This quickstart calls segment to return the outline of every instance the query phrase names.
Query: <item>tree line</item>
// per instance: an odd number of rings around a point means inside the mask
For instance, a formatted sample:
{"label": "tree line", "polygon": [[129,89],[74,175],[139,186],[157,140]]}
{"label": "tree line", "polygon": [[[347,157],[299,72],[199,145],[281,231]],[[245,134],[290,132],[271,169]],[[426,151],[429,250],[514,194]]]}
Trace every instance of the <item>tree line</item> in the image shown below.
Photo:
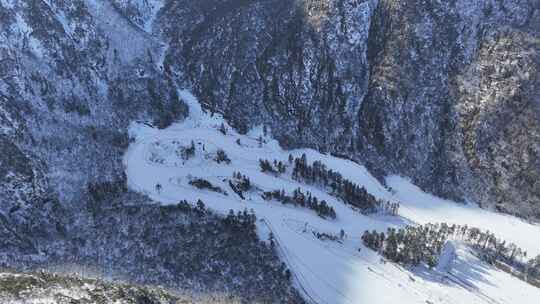
{"label": "tree line", "polygon": [[251,188],[252,187],[250,179],[245,175],[244,175],[239,172],[233,172],[233,178],[235,178],[237,182],[236,185],[240,191],[249,191]]}
{"label": "tree line", "polygon": [[250,179],[245,175],[244,175],[239,172],[233,172],[233,179],[229,181],[229,185],[232,190],[242,199],[244,200],[245,198],[243,194],[244,192],[249,191],[252,187]]}
{"label": "tree line", "polygon": [[315,161],[310,165],[305,154],[302,154],[300,158],[295,158],[289,154],[289,163],[293,165],[292,178],[297,181],[319,186],[330,190],[331,194],[341,199],[346,203],[360,209],[362,213],[366,214],[373,213],[384,210],[386,206],[390,207],[388,214],[397,215],[399,207],[398,205],[388,205],[378,200],[364,188],[343,177],[340,173],[327,168],[325,164],[320,161]]}
{"label": "tree line", "polygon": [[222,189],[218,186],[214,186],[211,182],[205,179],[201,178],[194,178],[189,181],[189,184],[201,190],[208,190],[226,195],[228,195],[226,191]]}
{"label": "tree line", "polygon": [[232,162],[226,153],[223,149],[218,149],[216,153],[216,156],[214,160],[219,164],[223,162],[227,164],[228,165]]}
{"label": "tree line", "polygon": [[430,268],[436,266],[440,255],[444,246],[449,239],[458,239],[477,251],[481,259],[500,268],[507,264],[514,270],[510,272],[527,281],[539,283],[540,277],[540,255],[527,262],[527,252],[514,244],[497,238],[493,233],[472,227],[441,223],[443,224],[429,224],[417,226],[407,226],[401,229],[389,228],[386,233],[374,231],[365,231],[362,236],[362,240],[365,246],[379,252],[388,259],[397,263],[415,266],[425,262]]}
{"label": "tree line", "polygon": [[327,218],[335,219],[337,215],[333,207],[328,205],[328,203],[324,200],[320,200],[309,192],[303,193],[300,188],[294,190],[292,195],[290,196],[286,194],[285,190],[279,190],[269,191],[263,192],[262,197],[263,199],[268,201],[273,199],[279,201],[284,205],[288,204],[292,204],[292,205],[310,209],[315,211],[317,215],[323,218]]}
{"label": "tree line", "polygon": [[292,166],[292,178],[296,181],[325,188],[332,195],[340,199],[346,203],[359,209],[365,214],[375,213],[377,212],[394,216],[398,216],[400,204],[397,202],[382,201],[377,199],[364,188],[343,177],[340,173],[327,168],[325,164],[320,161],[316,161],[309,165],[306,154],[302,154],[298,159],[289,154],[288,165],[281,161],[275,160],[272,161],[264,159],[259,159],[259,164],[262,172],[266,172],[278,176],[286,172],[288,166]]}
{"label": "tree line", "polygon": [[[262,256],[263,261],[259,261],[258,266],[264,269],[265,277],[272,276],[276,278],[274,284],[290,284],[291,272],[283,262],[271,263],[268,259],[269,254],[275,255],[276,251],[274,238],[272,232],[269,238],[270,245],[258,238],[256,224],[257,218],[253,210],[244,209],[243,211],[235,211],[230,209],[227,215],[223,217],[217,217],[217,221],[214,225],[205,220],[213,216],[212,211],[199,199],[194,207],[184,199],[176,205],[167,206],[166,208],[179,209],[186,213],[192,213],[199,217],[200,219],[185,226],[186,230],[190,228],[198,230],[211,230],[206,233],[203,232],[197,235],[189,235],[187,232],[179,236],[184,236],[187,234],[198,240],[197,244],[201,244],[201,242],[212,242],[212,236],[220,235],[225,235],[217,245],[223,248],[216,255],[222,254],[229,260],[242,258],[242,262],[241,268],[249,269],[256,265],[245,261],[254,260],[243,258],[247,255],[252,256],[256,254],[248,247],[243,244],[248,241],[252,242],[252,246],[257,246],[266,252],[266,256]],[[236,269],[230,269],[231,275],[236,275],[239,271]],[[198,257],[203,250],[197,252],[194,258]],[[230,255],[224,251],[233,251]],[[217,264],[218,267],[223,265]],[[188,260],[185,264],[189,264]]]}
{"label": "tree line", "polygon": [[277,176],[286,172],[286,165],[281,161],[273,160],[275,161],[271,162],[268,160],[264,159],[260,159],[259,161],[259,165],[261,169],[262,172],[269,173],[273,174],[273,175]]}

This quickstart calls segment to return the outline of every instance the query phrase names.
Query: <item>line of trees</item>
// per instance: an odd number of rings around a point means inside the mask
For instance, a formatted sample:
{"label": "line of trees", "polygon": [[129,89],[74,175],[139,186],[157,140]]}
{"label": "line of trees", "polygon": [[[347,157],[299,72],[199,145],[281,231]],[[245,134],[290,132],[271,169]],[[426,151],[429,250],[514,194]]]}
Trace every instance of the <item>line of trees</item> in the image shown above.
{"label": "line of trees", "polygon": [[235,215],[234,210],[231,209],[226,217],[225,216],[224,222],[230,229],[237,230],[255,230],[256,217],[252,209],[249,213],[247,209],[245,209],[242,212],[238,211]]}
{"label": "line of trees", "polygon": [[343,237],[338,236],[330,233],[322,232],[323,233],[319,232],[312,231],[313,235],[318,239],[322,241],[326,241],[328,240],[342,243]]}
{"label": "line of trees", "polygon": [[398,202],[393,202],[387,201],[384,203],[380,203],[379,207],[381,211],[381,213],[388,215],[397,216],[399,213],[400,203]]}
{"label": "line of trees", "polygon": [[212,183],[205,179],[201,178],[195,178],[191,180],[190,179],[189,184],[197,188],[198,189],[202,190],[204,189],[219,193],[226,195],[228,195],[226,191],[222,189],[218,186],[214,186]]}
{"label": "line of trees", "polygon": [[[292,178],[297,181],[320,186],[331,190],[331,194],[343,200],[344,202],[360,209],[362,213],[376,213],[384,208],[383,203],[367,192],[365,188],[360,186],[345,178],[339,173],[327,168],[321,161],[316,161],[309,165],[305,153],[299,158],[293,158],[291,154],[288,161],[293,165]],[[392,214],[397,214],[397,205]]]}
{"label": "line of trees", "polygon": [[269,173],[273,174],[277,176],[286,172],[286,166],[282,161],[278,161],[274,159],[273,162],[270,161],[266,159],[259,159],[259,164],[262,172]]}
{"label": "line of trees", "polygon": [[508,265],[514,274],[530,282],[540,280],[540,256],[526,262],[527,255],[526,251],[513,244],[497,238],[488,231],[482,231],[477,228],[443,223],[441,224],[429,224],[417,226],[407,226],[401,229],[389,228],[386,233],[374,231],[365,231],[362,236],[362,240],[365,246],[379,252],[389,260],[406,265],[418,265],[425,262],[430,268],[437,265],[439,256],[446,242],[450,239],[460,240],[477,251],[481,259],[491,264],[501,267]]}
{"label": "line of trees", "polygon": [[243,175],[239,172],[234,172],[233,175],[233,179],[229,181],[229,185],[232,190],[242,199],[245,199],[243,193],[250,190],[252,186],[251,187],[251,182],[249,178],[247,176]]}
{"label": "line of trees", "polygon": [[537,255],[535,258],[531,259],[527,262],[526,268],[524,274],[524,280],[534,285],[539,288],[540,288],[540,255]]}
{"label": "line of trees", "polygon": [[223,162],[230,165],[231,161],[230,159],[224,150],[222,149],[218,149],[216,153],[216,156],[214,160],[219,164]]}
{"label": "line of trees", "polygon": [[329,206],[325,200],[320,200],[309,192],[303,193],[299,187],[293,191],[292,197],[286,194],[285,190],[279,190],[269,191],[263,192],[262,197],[263,199],[268,201],[273,199],[279,201],[284,205],[288,204],[292,204],[292,205],[310,209],[315,211],[317,215],[323,218],[328,218],[335,219],[337,215],[333,207]]}
{"label": "line of trees", "polygon": [[194,141],[192,140],[189,147],[181,147],[180,151],[180,155],[183,160],[188,160],[194,156],[196,151]]}

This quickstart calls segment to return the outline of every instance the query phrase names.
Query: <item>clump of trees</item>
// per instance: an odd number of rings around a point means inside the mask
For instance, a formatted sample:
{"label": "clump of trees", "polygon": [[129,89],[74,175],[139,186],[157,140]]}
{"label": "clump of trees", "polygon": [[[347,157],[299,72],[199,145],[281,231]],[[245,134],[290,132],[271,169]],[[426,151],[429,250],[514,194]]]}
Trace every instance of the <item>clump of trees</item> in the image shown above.
{"label": "clump of trees", "polygon": [[183,160],[188,160],[194,156],[196,151],[194,141],[192,140],[189,147],[182,147],[180,150],[180,155]]}
{"label": "clump of trees", "polygon": [[233,174],[233,178],[238,182],[236,184],[239,190],[243,191],[247,191],[251,190],[252,186],[250,179],[245,175],[244,175],[239,172],[234,172]]}
{"label": "clump of trees", "polygon": [[[184,200],[175,205],[166,206],[162,208],[170,208],[172,212],[162,212],[167,216],[181,223],[172,226],[173,232],[166,231],[176,238],[175,247],[187,249],[192,254],[188,255],[183,259],[171,258],[171,265],[179,267],[181,271],[175,270],[181,273],[185,272],[189,275],[197,274],[197,271],[206,271],[210,267],[209,273],[223,278],[223,270],[231,277],[239,275],[245,271],[249,273],[257,273],[251,281],[250,289],[255,286],[259,288],[261,283],[271,281],[275,288],[283,289],[282,285],[287,287],[290,283],[291,271],[277,257],[274,238],[272,235],[270,246],[258,238],[256,225],[257,219],[253,210],[234,211],[231,209],[226,216],[216,217],[205,205],[200,199],[195,206]],[[194,220],[188,223],[172,210],[177,210],[182,213],[195,215]],[[210,252],[213,254],[200,256],[200,252]],[[157,221],[161,226],[163,221]],[[161,241],[161,237],[155,239]],[[232,260],[236,263],[228,263]],[[236,281],[241,283],[241,279]]]}
{"label": "clump of trees", "polygon": [[87,190],[91,198],[96,202],[100,202],[112,197],[117,196],[127,191],[127,187],[126,183],[125,176],[122,176],[122,178],[114,181],[108,181],[96,183],[89,183],[87,186]]}
{"label": "clump of trees", "polygon": [[259,159],[259,165],[261,169],[261,172],[276,174],[277,174],[277,171],[268,160]]}
{"label": "clump of trees", "polygon": [[223,149],[218,149],[216,153],[216,156],[214,160],[219,164],[222,163],[222,162],[227,164],[227,165],[231,163],[231,161],[227,154],[226,153]]}
{"label": "clump of trees", "polygon": [[239,211],[235,214],[233,210],[231,209],[226,217],[225,216],[224,222],[230,229],[242,231],[240,230],[256,230],[256,217],[253,211],[249,212],[246,208],[241,212]]}
{"label": "clump of trees", "polygon": [[322,232],[324,233],[317,232],[313,232],[313,235],[318,239],[324,241],[328,240],[336,242],[342,242],[340,241],[344,238],[333,234]]}
{"label": "clump of trees", "polygon": [[268,201],[273,199],[279,201],[284,205],[289,204],[299,207],[307,208],[315,211],[317,215],[323,218],[328,218],[335,219],[337,215],[333,207],[329,206],[325,200],[320,200],[309,192],[303,193],[299,187],[293,191],[292,197],[286,194],[285,190],[279,190],[269,191],[263,192],[262,197],[263,199]]}
{"label": "clump of trees", "polygon": [[217,186],[215,186],[210,182],[209,181],[202,178],[195,178],[191,180],[190,179],[189,184],[197,188],[197,189],[204,190],[204,189],[219,193],[226,195],[228,195],[226,191]]}
{"label": "clump of trees", "polygon": [[527,253],[516,245],[497,238],[494,234],[487,231],[482,231],[477,228],[443,223],[441,224],[429,224],[417,226],[407,226],[401,229],[389,228],[386,233],[374,231],[365,231],[362,236],[362,240],[365,246],[379,252],[388,259],[397,263],[414,266],[424,263],[431,267],[437,265],[439,256],[445,243],[451,239],[460,240],[477,251],[481,259],[530,282],[539,282],[540,278],[540,257],[531,260],[526,262]]}
{"label": "clump of trees", "polygon": [[[292,175],[293,179],[300,182],[321,187],[328,191],[334,196],[339,198],[347,204],[359,209],[362,213],[366,214],[379,212],[390,215],[397,216],[399,212],[399,203],[379,201],[364,188],[345,178],[339,173],[327,168],[321,161],[316,161],[309,165],[305,154],[298,158],[289,155],[288,162],[290,166],[293,166]],[[270,173],[276,176],[287,172],[287,166],[284,162],[276,160],[271,161],[264,159],[260,159],[259,164],[262,172]]]}
{"label": "clump of trees", "polygon": [[265,159],[260,159],[259,162],[260,167],[262,172],[270,173],[275,175],[277,176],[286,172],[286,165],[281,161],[273,160],[273,162],[270,161]]}
{"label": "clump of trees", "polygon": [[540,255],[538,255],[534,258],[530,259],[527,263],[525,267],[524,276],[524,280],[530,283],[539,288],[540,288]]}
{"label": "clump of trees", "polygon": [[[346,203],[360,209],[362,213],[374,213],[380,210],[384,207],[383,203],[367,192],[365,188],[360,186],[345,178],[339,173],[327,168],[321,161],[316,161],[309,165],[305,153],[299,158],[293,158],[291,154],[288,161],[293,164],[292,179],[314,185],[320,186],[330,190],[331,194],[341,199]],[[397,214],[397,208],[392,214]]]}
{"label": "clump of trees", "polygon": [[380,202],[379,207],[380,211],[382,214],[396,216],[399,214],[400,203],[398,202],[393,202],[387,201],[384,203]]}
{"label": "clump of trees", "polygon": [[233,175],[233,180],[229,180],[229,185],[231,188],[240,198],[245,199],[243,193],[249,191],[252,187],[250,179],[247,176],[243,175],[239,172],[234,172]]}

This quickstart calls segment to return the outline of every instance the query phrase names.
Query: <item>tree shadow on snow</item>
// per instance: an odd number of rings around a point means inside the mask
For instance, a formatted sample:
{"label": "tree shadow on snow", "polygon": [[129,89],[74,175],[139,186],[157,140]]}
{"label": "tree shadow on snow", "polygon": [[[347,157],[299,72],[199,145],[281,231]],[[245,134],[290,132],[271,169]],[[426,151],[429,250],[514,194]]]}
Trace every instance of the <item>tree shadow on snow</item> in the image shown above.
{"label": "tree shadow on snow", "polygon": [[484,262],[478,260],[470,261],[463,259],[463,257],[456,257],[452,263],[451,267],[448,271],[442,272],[422,266],[415,267],[412,272],[424,280],[449,286],[458,286],[470,291],[476,291],[480,290],[479,283],[496,287],[496,285],[489,280],[490,276],[489,270],[490,266]]}

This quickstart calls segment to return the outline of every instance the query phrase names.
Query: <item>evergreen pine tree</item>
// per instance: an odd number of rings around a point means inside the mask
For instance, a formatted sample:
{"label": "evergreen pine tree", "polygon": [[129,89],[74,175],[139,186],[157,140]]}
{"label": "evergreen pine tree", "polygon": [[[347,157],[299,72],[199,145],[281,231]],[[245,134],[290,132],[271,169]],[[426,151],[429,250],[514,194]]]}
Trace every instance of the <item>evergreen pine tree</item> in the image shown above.
{"label": "evergreen pine tree", "polygon": [[270,232],[269,234],[269,238],[270,246],[272,249],[275,248],[275,241],[273,232]]}

